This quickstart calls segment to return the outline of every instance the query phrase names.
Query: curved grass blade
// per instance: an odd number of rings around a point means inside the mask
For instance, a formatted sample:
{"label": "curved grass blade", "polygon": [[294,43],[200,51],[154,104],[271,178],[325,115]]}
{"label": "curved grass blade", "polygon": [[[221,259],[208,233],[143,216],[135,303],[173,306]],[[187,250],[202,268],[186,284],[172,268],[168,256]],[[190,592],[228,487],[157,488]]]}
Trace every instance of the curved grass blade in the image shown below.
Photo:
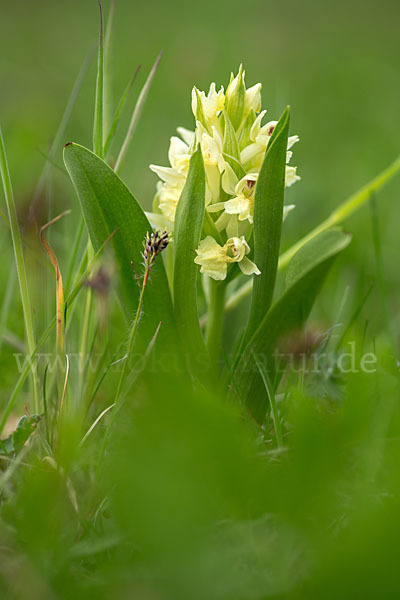
{"label": "curved grass blade", "polygon": [[282,226],[287,146],[290,116],[289,108],[287,107],[275,128],[268,146],[257,182],[255,194],[254,209],[254,261],[262,273],[253,277],[253,289],[250,313],[244,340],[248,341],[269,309],[272,301],[276,278],[279,255]]}
{"label": "curved grass blade", "polygon": [[153,80],[160,61],[162,56],[162,52],[160,52],[140,93],[133,112],[128,131],[123,143],[115,165],[115,170],[118,174],[132,138],[143,109]]}
{"label": "curved grass blade", "polygon": [[[13,408],[24,383],[28,375],[34,368],[34,362],[35,357],[48,338],[56,323],[56,317],[54,316],[41,336],[34,350],[25,362],[18,379],[9,398],[8,402],[3,412],[0,423],[0,436],[4,428]],[[81,273],[73,288],[66,298],[65,306],[70,307],[75,300],[79,292],[82,288],[87,278],[92,272],[94,264],[101,254],[104,248],[116,233],[114,230],[103,243]]]}
{"label": "curved grass blade", "polygon": [[248,343],[239,361],[234,373],[235,381],[240,393],[249,410],[258,422],[263,423],[268,406],[263,383],[253,356],[255,354],[268,375],[271,382],[278,380],[282,368],[281,361],[285,363],[285,357],[276,353],[281,344],[290,333],[299,331],[306,321],[324,280],[335,258],[350,242],[350,236],[339,229],[332,229],[321,234],[306,245],[295,255],[290,264],[287,272],[284,292],[267,313]]}
{"label": "curved grass blade", "polygon": [[[131,264],[133,262],[139,277],[144,273],[142,252],[146,233],[151,231],[151,227],[142,209],[130,191],[114,171],[102,160],[89,150],[77,144],[71,143],[64,148],[64,161],[78,195],[93,247],[97,250],[109,234],[116,229],[119,229],[113,239],[113,244],[118,264],[120,268],[122,285],[125,300],[132,314],[136,309],[139,299],[140,289],[135,279]],[[146,294],[145,316],[141,321],[138,334],[142,333],[148,342],[159,323],[162,322],[160,338],[170,339],[174,338],[175,330],[174,318],[171,298],[163,261],[158,259],[153,266]]]}
{"label": "curved grass blade", "polygon": [[57,340],[57,349],[59,353],[63,353],[65,344],[64,333],[64,296],[62,276],[57,258],[53,250],[48,243],[44,236],[44,231],[53,224],[59,221],[64,216],[71,213],[69,210],[62,213],[41,227],[40,232],[41,241],[48,255],[56,273],[56,302]]}
{"label": "curved grass blade", "polygon": [[203,159],[200,146],[191,157],[188,176],[177,206],[174,231],[174,279],[173,283],[174,297],[174,309],[181,340],[192,363],[192,367],[196,370],[193,364],[195,359],[206,355],[206,351],[200,328],[197,305],[197,290],[198,268],[194,261],[196,249],[199,245],[204,218],[205,194],[205,173]]}
{"label": "curved grass blade", "polygon": [[[89,52],[85,59],[76,79],[66,105],[59,125],[54,137],[48,153],[43,155],[46,160],[37,183],[29,208],[29,212],[30,220],[33,220],[33,216],[38,202],[42,195],[48,174],[48,170],[50,165],[59,169],[61,168],[55,162],[55,157],[58,150],[62,148],[63,138],[81,88],[93,57],[95,48],[93,47]],[[63,173],[67,175],[63,169]]]}
{"label": "curved grass blade", "polygon": [[[18,277],[21,301],[22,305],[26,336],[29,354],[32,355],[35,348],[35,338],[34,334],[32,310],[27,278],[21,236],[11,180],[5,148],[2,132],[0,127],[0,171],[7,208],[9,222],[14,252],[15,261]],[[39,412],[39,392],[36,372],[33,368],[32,373],[32,382],[35,412]]]}
{"label": "curved grass blade", "polygon": [[270,405],[270,409],[274,426],[277,447],[281,448],[283,445],[282,431],[280,419],[279,412],[276,405],[275,392],[269,376],[266,370],[264,365],[258,360],[257,355],[253,353],[254,360],[262,379],[268,399]]}
{"label": "curved grass blade", "polygon": [[139,64],[132,78],[126,87],[122,96],[115,112],[111,126],[108,134],[106,140],[104,148],[104,154],[107,155],[118,126],[120,119],[120,117],[130,92],[134,84],[141,67]]}

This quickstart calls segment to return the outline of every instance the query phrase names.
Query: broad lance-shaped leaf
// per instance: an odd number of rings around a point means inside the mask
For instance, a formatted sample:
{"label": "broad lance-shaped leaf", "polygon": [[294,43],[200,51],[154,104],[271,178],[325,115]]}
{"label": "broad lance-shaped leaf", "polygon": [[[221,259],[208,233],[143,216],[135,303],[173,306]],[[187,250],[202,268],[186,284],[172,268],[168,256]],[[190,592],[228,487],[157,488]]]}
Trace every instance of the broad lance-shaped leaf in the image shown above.
{"label": "broad lance-shaped leaf", "polygon": [[208,363],[206,351],[200,328],[197,304],[197,292],[198,266],[194,263],[195,253],[200,241],[203,224],[205,201],[205,172],[201,150],[199,146],[191,158],[188,176],[177,206],[174,228],[174,306],[177,324],[182,342],[187,353],[192,370],[195,372],[203,366],[204,359]]}
{"label": "broad lance-shaped leaf", "polygon": [[256,187],[254,205],[254,262],[261,271],[260,275],[254,276],[252,298],[249,320],[245,334],[245,342],[249,340],[268,310],[271,304],[274,290],[278,264],[282,224],[287,146],[290,116],[287,107],[275,128],[268,146],[258,179]]}
{"label": "broad lance-shaped leaf", "polygon": [[[139,297],[139,287],[131,264],[131,260],[139,276],[143,275],[143,243],[147,232],[151,232],[151,227],[142,209],[130,191],[114,171],[102,160],[89,150],[77,144],[71,143],[64,148],[64,161],[78,195],[86,223],[94,249],[97,251],[109,235],[117,229],[112,241],[120,269],[125,301],[130,311],[134,312],[137,308]],[[176,338],[175,323],[171,298],[162,257],[158,257],[152,269],[144,300],[144,313],[139,328],[143,341],[148,344],[152,338],[160,322],[162,323],[158,340],[158,346],[161,340],[173,344]]]}
{"label": "broad lance-shaped leaf", "polygon": [[264,385],[254,359],[254,354],[262,364],[271,382],[279,382],[280,361],[285,362],[284,356],[277,356],[281,344],[289,334],[300,330],[306,321],[324,280],[336,256],[349,244],[351,237],[339,229],[332,229],[320,234],[299,250],[289,264],[283,293],[265,316],[248,343],[239,361],[234,373],[235,383],[241,398],[246,404],[249,410],[260,423],[264,421],[268,403]]}

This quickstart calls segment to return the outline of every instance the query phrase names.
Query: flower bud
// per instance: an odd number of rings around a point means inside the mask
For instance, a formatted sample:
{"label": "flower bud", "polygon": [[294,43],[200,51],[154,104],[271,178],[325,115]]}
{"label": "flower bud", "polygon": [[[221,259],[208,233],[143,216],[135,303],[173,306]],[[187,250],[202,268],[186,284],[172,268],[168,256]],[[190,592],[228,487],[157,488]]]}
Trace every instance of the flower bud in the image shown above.
{"label": "flower bud", "polygon": [[238,74],[233,79],[233,74],[231,74],[231,80],[227,88],[225,98],[225,109],[234,128],[236,131],[238,129],[242,121],[245,107],[245,92],[246,94],[244,79],[245,73],[243,70],[242,65],[240,65]]}

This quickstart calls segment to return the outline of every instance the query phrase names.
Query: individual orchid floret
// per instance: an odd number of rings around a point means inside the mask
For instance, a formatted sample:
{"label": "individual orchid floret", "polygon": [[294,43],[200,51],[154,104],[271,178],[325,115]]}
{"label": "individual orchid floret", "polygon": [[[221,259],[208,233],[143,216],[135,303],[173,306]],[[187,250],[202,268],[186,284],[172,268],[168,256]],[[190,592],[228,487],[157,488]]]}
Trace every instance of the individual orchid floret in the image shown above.
{"label": "individual orchid floret", "polygon": [[227,275],[228,264],[234,263],[238,263],[240,269],[246,275],[261,274],[256,265],[245,256],[251,251],[244,237],[230,237],[222,247],[213,237],[208,236],[201,241],[196,251],[197,255],[195,259],[195,263],[201,266],[200,272],[207,275],[215,280],[224,280]]}
{"label": "individual orchid floret", "polygon": [[245,72],[241,64],[238,73],[235,78],[231,73],[231,79],[226,91],[225,98],[225,110],[235,130],[241,131],[250,111],[258,112],[261,107],[261,84],[259,83],[246,90],[245,81]]}
{"label": "individual orchid floret", "polygon": [[211,83],[207,97],[204,91],[199,91],[195,86],[192,91],[192,110],[196,120],[201,122],[204,127],[211,133],[211,127],[214,126],[219,128],[218,116],[224,107],[225,99],[224,90],[222,86],[217,93],[215,83]]}
{"label": "individual orchid floret", "polygon": [[239,221],[243,221],[248,220],[251,225],[253,223],[254,197],[256,182],[258,177],[258,173],[250,173],[239,181],[235,187],[235,194],[233,198],[225,202],[219,203],[208,207],[208,212],[216,212],[222,209],[229,215],[238,215]]}
{"label": "individual orchid floret", "polygon": [[241,65],[240,65],[238,74],[235,78],[231,73],[231,79],[226,91],[225,110],[235,130],[238,129],[243,119],[245,100],[245,89],[244,76],[245,74]]}
{"label": "individual orchid floret", "polygon": [[208,186],[206,196],[206,206],[211,202],[217,202],[220,194],[220,185],[221,173],[225,168],[225,161],[223,157],[223,144],[221,136],[214,126],[211,127],[211,136],[201,123],[197,120],[196,127],[196,138],[201,147]]}
{"label": "individual orchid floret", "polygon": [[[169,222],[170,226],[165,222],[161,223],[159,219],[157,219],[157,226],[162,226],[167,229],[172,230],[175,217],[176,207],[186,181],[187,173],[183,173],[174,168],[162,167],[154,165],[150,165],[151,170],[157,174],[164,183],[159,182],[157,188],[157,193],[158,207],[159,211],[165,218]],[[149,215],[152,224],[154,222]]]}
{"label": "individual orchid floret", "polygon": [[[215,224],[218,230],[227,229],[228,235],[232,232],[235,221],[232,221],[231,216],[236,215],[239,221],[247,221],[253,225],[254,205],[254,200],[256,184],[258,177],[258,173],[249,173],[239,181],[235,187],[235,193],[233,198],[229,200],[211,205],[207,207],[208,212],[214,213],[223,210],[224,212],[217,220]],[[286,205],[283,210],[283,219],[284,221],[289,212],[295,208],[295,205]],[[290,177],[295,180],[285,185],[291,185],[297,178],[294,167],[288,167],[294,169],[294,173],[290,172]]]}
{"label": "individual orchid floret", "polygon": [[244,119],[248,119],[247,118],[251,111],[258,113],[261,109],[261,94],[262,84],[258,83],[246,90],[245,94],[244,115]]}

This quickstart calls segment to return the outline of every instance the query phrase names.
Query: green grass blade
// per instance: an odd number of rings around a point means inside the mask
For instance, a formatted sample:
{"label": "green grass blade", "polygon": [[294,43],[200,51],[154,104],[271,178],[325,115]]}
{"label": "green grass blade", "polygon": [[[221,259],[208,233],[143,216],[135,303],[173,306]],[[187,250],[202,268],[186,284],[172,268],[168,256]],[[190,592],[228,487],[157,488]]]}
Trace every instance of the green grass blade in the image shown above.
{"label": "green grass blade", "polygon": [[192,359],[206,354],[205,348],[200,328],[197,306],[197,289],[198,267],[194,262],[195,250],[199,245],[204,217],[205,195],[205,172],[201,150],[199,147],[191,158],[188,176],[177,207],[174,231],[174,279],[173,283],[174,297],[174,309],[182,343],[184,343],[189,356]]}
{"label": "green grass blade", "polygon": [[347,324],[335,345],[335,351],[337,352],[343,343],[348,333],[353,325],[357,320],[363,308],[367,301],[375,284],[371,283],[358,305],[351,316]]}
{"label": "green grass blade", "polygon": [[246,403],[249,410],[259,422],[263,423],[268,404],[265,394],[265,389],[257,367],[254,363],[253,355],[256,354],[265,368],[271,381],[275,381],[278,370],[276,351],[279,347],[279,343],[289,334],[298,331],[306,321],[324,280],[335,258],[350,242],[350,236],[337,229],[332,229],[321,234],[312,240],[296,254],[290,264],[287,272],[284,292],[264,317],[259,326],[248,343],[239,361],[234,373],[236,384],[240,391],[241,396]]}
{"label": "green grass blade", "polygon": [[264,365],[258,360],[257,355],[253,353],[253,357],[258,370],[262,379],[269,402],[272,419],[274,426],[277,447],[280,448],[283,446],[282,429],[278,410],[276,405],[275,392],[269,376],[266,370]]}
{"label": "green grass blade", "polygon": [[120,170],[127,151],[143,109],[157,69],[162,56],[162,51],[158,56],[140,93],[133,112],[127,134],[122,145],[122,146],[115,165],[115,170],[118,174]]}
{"label": "green grass blade", "polygon": [[105,137],[105,133],[109,130],[112,111],[112,55],[111,48],[115,7],[116,0],[111,0],[109,11],[107,16],[107,20],[104,37],[104,112],[103,110],[104,117],[103,121],[104,133],[103,139]]}
{"label": "green grass blade", "polygon": [[[50,148],[48,154],[43,154],[46,160],[45,164],[40,175],[29,209],[30,215],[33,215],[38,202],[42,196],[46,180],[48,173],[48,169],[50,165],[60,170],[60,166],[55,163],[56,152],[61,149],[63,144],[65,132],[71,117],[75,105],[94,53],[94,48],[92,48],[86,57],[81,67],[70,94],[57,130]],[[61,171],[66,174],[64,170]]]}
{"label": "green grass blade", "polygon": [[[78,196],[93,246],[96,251],[111,232],[118,229],[113,239],[113,245],[120,269],[122,286],[125,300],[131,312],[136,311],[140,292],[131,264],[132,262],[140,278],[144,271],[142,254],[144,240],[147,232],[151,231],[151,227],[142,209],[130,191],[114,171],[102,160],[89,150],[77,144],[70,143],[64,149],[64,161]],[[162,326],[159,337],[171,338],[175,330],[171,297],[162,259],[157,260],[152,269],[145,300],[145,315],[140,324],[139,330],[142,331],[148,342],[161,320]]]}
{"label": "green grass blade", "polygon": [[[18,221],[16,208],[8,165],[3,136],[0,127],[0,171],[6,203],[13,245],[16,266],[18,277],[21,301],[23,312],[28,351],[31,356],[34,351],[35,347],[35,340],[31,304],[25,265],[20,231]],[[37,413],[39,409],[38,403],[39,401],[39,395],[36,374],[33,370],[33,385],[34,407]]]}
{"label": "green grass blade", "polygon": [[6,284],[0,312],[0,353],[2,348],[3,342],[3,336],[5,332],[8,318],[14,295],[15,288],[17,277],[17,273],[15,269],[11,268],[10,274]]}
{"label": "green grass blade", "polygon": [[50,166],[57,169],[68,177],[68,175],[65,170],[60,167],[55,161],[56,154],[63,144],[63,140],[67,126],[69,122],[77,99],[86,75],[94,53],[94,46],[87,55],[82,65],[74,84],[63,113],[62,117],[50,148],[47,154],[39,151],[41,155],[45,158],[46,162],[43,167],[32,198],[29,208],[29,216],[30,220],[35,220],[35,214],[37,205],[43,194],[45,184],[48,177]]}
{"label": "green grass blade", "polygon": [[[71,307],[87,279],[92,273],[94,265],[112,236],[109,236],[103,243],[88,263],[85,268],[80,274],[73,288],[66,298],[65,303],[68,309]],[[7,421],[13,409],[23,385],[32,368],[31,362],[26,362],[14,387],[7,404],[3,412],[0,423],[0,436],[5,426]],[[44,345],[56,324],[56,317],[54,316],[49,323],[30,356],[30,361],[32,361],[43,346]]]}
{"label": "green grass blade", "polygon": [[119,123],[121,114],[124,108],[127,99],[136,79],[141,67],[139,64],[132,78],[126,87],[120,100],[114,115],[113,120],[106,139],[104,150],[105,156],[108,153]]}
{"label": "green grass blade", "polygon": [[[372,194],[380,189],[396,175],[400,172],[400,157],[391,164],[391,165],[358,191],[352,195],[335,209],[328,218],[321,223],[300,240],[293,245],[285,252],[279,258],[278,270],[282,270],[287,266],[291,259],[302,247],[316,236],[332,227],[339,225],[352,215],[368,201]],[[248,281],[237,290],[228,300],[226,304],[226,310],[228,311],[233,309],[252,293],[253,281]]]}
{"label": "green grass blade", "polygon": [[245,335],[245,342],[249,340],[271,305],[275,285],[279,255],[282,225],[287,145],[290,117],[289,108],[286,108],[275,128],[267,149],[261,170],[257,181],[254,205],[254,261],[262,273],[253,277],[253,292],[249,319]]}
{"label": "green grass blade", "polygon": [[104,155],[103,144],[104,111],[104,52],[103,19],[103,15],[102,4],[99,0],[100,22],[98,56],[95,105],[93,133],[93,151],[102,159]]}

